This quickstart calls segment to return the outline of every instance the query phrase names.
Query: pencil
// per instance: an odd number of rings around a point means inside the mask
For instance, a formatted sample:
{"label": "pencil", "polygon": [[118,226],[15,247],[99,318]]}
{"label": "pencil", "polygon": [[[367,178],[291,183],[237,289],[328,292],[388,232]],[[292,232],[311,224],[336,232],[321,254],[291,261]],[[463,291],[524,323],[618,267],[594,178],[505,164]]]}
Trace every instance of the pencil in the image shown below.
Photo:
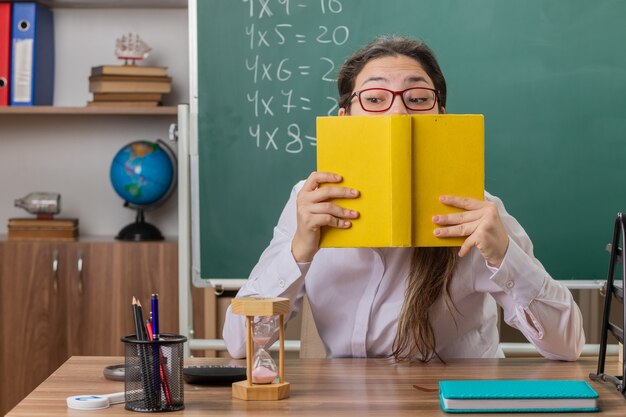
{"label": "pencil", "polygon": [[146,341],[148,340],[148,336],[146,330],[144,326],[143,313],[142,307],[140,301],[136,298],[137,311],[140,330],[141,336],[137,336],[141,338],[138,340]]}
{"label": "pencil", "polygon": [[[169,386],[165,372],[163,355],[159,347],[157,345],[156,349],[158,350],[158,357],[159,373],[167,405],[172,406],[171,394],[169,388]],[[151,341],[154,341],[152,327],[152,323],[147,323],[146,326],[149,337]]]}
{"label": "pencil", "polygon": [[137,299],[133,296],[132,304],[132,308],[135,328],[136,334],[137,341],[144,340],[143,320],[141,315],[141,311],[139,309],[140,304],[139,304]]}
{"label": "pencil", "polygon": [[[138,354],[140,363],[140,372],[146,404],[146,408],[152,408],[155,404],[155,398],[151,375],[149,358],[147,354],[146,346],[144,346],[140,343],[137,343]],[[140,301],[133,297],[132,305],[137,341],[143,341],[147,340],[147,333],[143,323],[143,318]],[[158,395],[158,399],[160,400],[160,395]]]}

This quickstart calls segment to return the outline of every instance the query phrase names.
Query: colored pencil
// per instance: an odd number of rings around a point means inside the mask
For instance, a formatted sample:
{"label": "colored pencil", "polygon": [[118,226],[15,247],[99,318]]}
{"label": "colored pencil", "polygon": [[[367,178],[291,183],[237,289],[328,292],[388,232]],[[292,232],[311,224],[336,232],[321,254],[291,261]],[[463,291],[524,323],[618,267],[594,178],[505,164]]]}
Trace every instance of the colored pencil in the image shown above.
{"label": "colored pencil", "polygon": [[[158,361],[160,378],[167,403],[170,407],[172,404],[171,395],[170,391],[169,386],[165,372],[163,355],[161,351],[157,346],[159,360]],[[152,324],[147,322],[146,327],[150,340],[154,341],[153,335]]]}

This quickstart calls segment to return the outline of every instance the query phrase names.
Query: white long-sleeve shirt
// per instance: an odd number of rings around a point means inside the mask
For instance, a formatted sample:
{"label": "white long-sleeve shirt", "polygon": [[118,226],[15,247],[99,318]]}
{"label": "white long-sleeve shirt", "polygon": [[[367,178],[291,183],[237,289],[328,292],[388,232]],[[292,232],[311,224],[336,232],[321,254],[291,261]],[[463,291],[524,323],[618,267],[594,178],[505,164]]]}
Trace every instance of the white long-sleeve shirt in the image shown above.
{"label": "white long-sleeve shirt", "polygon": [[[296,195],[304,183],[300,182],[295,186],[275,228],[273,238],[237,296],[288,297],[291,301],[292,311],[287,320],[298,312],[305,292],[309,300],[314,320],[329,357],[377,357],[390,355],[405,292],[413,248],[324,248],[319,250],[311,263],[297,264],[291,252],[291,244],[296,228]],[[509,235],[509,246],[500,268],[490,267],[475,248],[458,262],[450,287],[450,296],[458,312],[450,312],[441,298],[432,306],[430,316],[436,340],[436,350],[442,358],[484,358],[503,357],[497,327],[497,303],[502,307],[505,322],[521,331],[543,356],[550,359],[577,360],[585,342],[581,314],[568,289],[552,278],[534,256],[530,239],[516,220],[508,214],[498,198],[485,193],[485,199],[496,203],[503,223]],[[231,357],[240,358],[245,356],[245,322],[243,316],[233,315],[229,306],[222,334]]]}

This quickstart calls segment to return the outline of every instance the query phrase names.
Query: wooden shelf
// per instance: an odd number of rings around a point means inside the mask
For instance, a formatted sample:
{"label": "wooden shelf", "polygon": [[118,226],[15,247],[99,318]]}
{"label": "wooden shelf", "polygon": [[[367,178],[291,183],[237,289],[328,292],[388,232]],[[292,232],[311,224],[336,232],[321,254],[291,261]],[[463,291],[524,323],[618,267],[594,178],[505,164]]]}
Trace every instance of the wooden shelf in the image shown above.
{"label": "wooden shelf", "polygon": [[114,107],[67,107],[45,106],[7,106],[5,107],[0,107],[0,115],[93,115],[156,115],[160,116],[167,115],[177,116],[177,106],[149,107],[124,106]]}
{"label": "wooden shelf", "polygon": [[41,0],[40,3],[52,8],[156,8],[187,8],[187,0],[94,0]]}
{"label": "wooden shelf", "polygon": [[[178,243],[178,237],[170,237],[166,236],[162,241],[124,241],[115,239],[114,235],[79,235],[77,240],[64,241],[54,240],[38,240],[34,239],[14,240],[9,240],[4,228],[4,230],[0,234],[0,245],[4,242],[44,242],[52,243],[56,242],[73,244],[71,243],[114,243],[112,242],[120,243],[143,244],[153,244],[167,242],[171,242]],[[1,230],[2,225],[0,225]]]}

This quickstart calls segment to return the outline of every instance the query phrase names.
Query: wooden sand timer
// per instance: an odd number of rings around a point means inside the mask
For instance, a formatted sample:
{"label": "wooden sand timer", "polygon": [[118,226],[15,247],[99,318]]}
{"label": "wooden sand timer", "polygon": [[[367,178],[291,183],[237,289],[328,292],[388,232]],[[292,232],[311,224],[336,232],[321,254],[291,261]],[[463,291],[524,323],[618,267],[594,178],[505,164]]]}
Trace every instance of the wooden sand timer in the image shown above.
{"label": "wooden sand timer", "polygon": [[[247,379],[232,384],[232,396],[244,400],[277,400],[288,398],[290,394],[290,384],[284,381],[284,317],[290,310],[290,303],[288,298],[282,298],[243,297],[232,299],[232,313],[246,316],[246,359]],[[254,336],[255,317],[270,318],[278,315],[279,323],[279,352],[278,381],[264,384],[253,383],[253,359],[255,355]],[[263,354],[268,354],[261,348]]]}

